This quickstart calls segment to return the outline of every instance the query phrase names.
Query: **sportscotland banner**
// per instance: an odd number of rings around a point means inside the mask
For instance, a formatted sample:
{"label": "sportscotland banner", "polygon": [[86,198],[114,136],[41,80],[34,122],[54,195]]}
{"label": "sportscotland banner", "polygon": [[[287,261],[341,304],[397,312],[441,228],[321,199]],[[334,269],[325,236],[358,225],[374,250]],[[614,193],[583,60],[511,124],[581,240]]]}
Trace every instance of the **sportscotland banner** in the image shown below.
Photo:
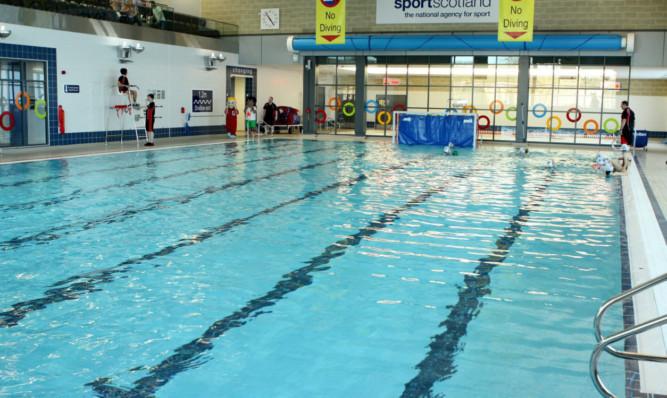
{"label": "sportscotland banner", "polygon": [[499,0],[377,0],[376,15],[376,24],[412,24],[435,23],[498,23],[499,9]]}

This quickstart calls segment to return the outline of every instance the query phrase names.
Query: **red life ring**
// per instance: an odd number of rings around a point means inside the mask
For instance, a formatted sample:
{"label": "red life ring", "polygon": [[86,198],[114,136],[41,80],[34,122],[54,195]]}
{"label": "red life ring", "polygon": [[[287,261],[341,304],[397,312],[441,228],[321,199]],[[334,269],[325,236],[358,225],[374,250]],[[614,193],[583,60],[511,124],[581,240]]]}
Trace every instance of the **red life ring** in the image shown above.
{"label": "red life ring", "polygon": [[[480,130],[485,130],[489,128],[490,124],[490,120],[487,116],[483,115],[482,115],[478,117],[477,126]],[[480,121],[482,118],[486,120],[486,122],[487,122],[485,126],[481,126],[480,123]]]}
{"label": "red life ring", "polygon": [[[5,131],[11,131],[15,124],[15,120],[13,115],[9,111],[5,111],[0,114],[0,128],[1,128]],[[2,122],[5,116],[9,116],[10,120],[10,124],[7,128]]]}
{"label": "red life ring", "polygon": [[[566,118],[571,122],[577,122],[581,119],[582,115],[581,111],[579,109],[575,108],[571,108],[567,111],[566,116]],[[575,111],[577,115],[577,116],[576,120],[574,120],[570,117],[570,113],[573,111]]]}
{"label": "red life ring", "polygon": [[[316,116],[315,118],[316,122],[320,123],[324,123],[326,120],[326,112],[323,110],[319,110],[316,112]],[[319,115],[322,115],[322,117],[320,120]]]}

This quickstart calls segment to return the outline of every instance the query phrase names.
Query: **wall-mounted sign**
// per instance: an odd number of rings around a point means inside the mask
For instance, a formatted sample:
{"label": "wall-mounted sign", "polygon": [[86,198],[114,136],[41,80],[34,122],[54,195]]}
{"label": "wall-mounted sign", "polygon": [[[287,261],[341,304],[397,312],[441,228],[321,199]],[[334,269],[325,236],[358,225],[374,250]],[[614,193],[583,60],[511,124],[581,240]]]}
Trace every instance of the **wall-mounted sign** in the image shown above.
{"label": "wall-mounted sign", "polygon": [[78,85],[65,85],[64,88],[64,92],[67,93],[80,93],[80,86]]}
{"label": "wall-mounted sign", "polygon": [[391,86],[400,85],[400,81],[399,79],[383,78],[383,85],[387,86]]}
{"label": "wall-mounted sign", "polygon": [[534,0],[500,0],[498,27],[498,41],[521,42],[532,42],[533,38],[534,2]]}
{"label": "wall-mounted sign", "polygon": [[193,112],[213,112],[213,90],[193,90],[192,95],[192,108]]}
{"label": "wall-mounted sign", "polygon": [[232,66],[228,66],[228,71],[235,75],[251,76],[255,73],[256,69],[251,68],[247,68]]}
{"label": "wall-mounted sign", "polygon": [[376,0],[376,24],[408,24],[431,23],[498,23],[498,0],[396,0],[392,1],[384,0]]}
{"label": "wall-mounted sign", "polygon": [[345,0],[317,0],[316,7],[316,44],[345,44],[345,12],[346,14]]}

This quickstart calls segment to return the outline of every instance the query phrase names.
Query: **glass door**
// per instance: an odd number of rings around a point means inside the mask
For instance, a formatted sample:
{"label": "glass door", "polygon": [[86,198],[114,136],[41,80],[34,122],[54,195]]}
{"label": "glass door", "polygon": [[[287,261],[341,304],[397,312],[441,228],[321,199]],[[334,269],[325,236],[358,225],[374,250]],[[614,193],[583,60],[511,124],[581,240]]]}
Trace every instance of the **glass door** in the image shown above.
{"label": "glass door", "polygon": [[48,122],[46,68],[46,62],[8,59],[0,59],[0,147],[15,147],[47,144]]}

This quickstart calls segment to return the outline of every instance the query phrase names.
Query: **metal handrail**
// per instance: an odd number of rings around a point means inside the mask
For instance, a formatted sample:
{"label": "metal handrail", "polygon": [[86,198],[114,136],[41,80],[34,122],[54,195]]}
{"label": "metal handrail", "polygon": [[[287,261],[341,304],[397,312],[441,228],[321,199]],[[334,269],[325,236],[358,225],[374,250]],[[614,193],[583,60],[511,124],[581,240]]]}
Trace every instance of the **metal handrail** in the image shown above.
{"label": "metal handrail", "polygon": [[[659,317],[629,328],[611,335],[599,342],[591,355],[590,364],[590,371],[597,390],[604,396],[610,398],[616,398],[602,382],[599,376],[597,368],[597,363],[602,352],[608,349],[611,344],[661,325],[667,324],[667,314]],[[667,358],[658,356],[643,355],[643,360],[658,362],[667,362]]]}
{"label": "metal handrail", "polygon": [[590,365],[591,376],[599,392],[607,397],[615,397],[604,385],[600,379],[597,370],[597,362],[602,352],[606,351],[619,358],[667,363],[667,357],[622,351],[617,350],[610,346],[612,344],[616,342],[662,325],[667,324],[667,315],[663,315],[659,317],[631,327],[603,338],[600,331],[602,318],[607,309],[614,304],[631,297],[638,293],[655,286],[667,280],[667,273],[664,274],[639,285],[638,285],[611,298],[604,303],[599,309],[594,319],[595,335],[598,343],[591,356]]}

